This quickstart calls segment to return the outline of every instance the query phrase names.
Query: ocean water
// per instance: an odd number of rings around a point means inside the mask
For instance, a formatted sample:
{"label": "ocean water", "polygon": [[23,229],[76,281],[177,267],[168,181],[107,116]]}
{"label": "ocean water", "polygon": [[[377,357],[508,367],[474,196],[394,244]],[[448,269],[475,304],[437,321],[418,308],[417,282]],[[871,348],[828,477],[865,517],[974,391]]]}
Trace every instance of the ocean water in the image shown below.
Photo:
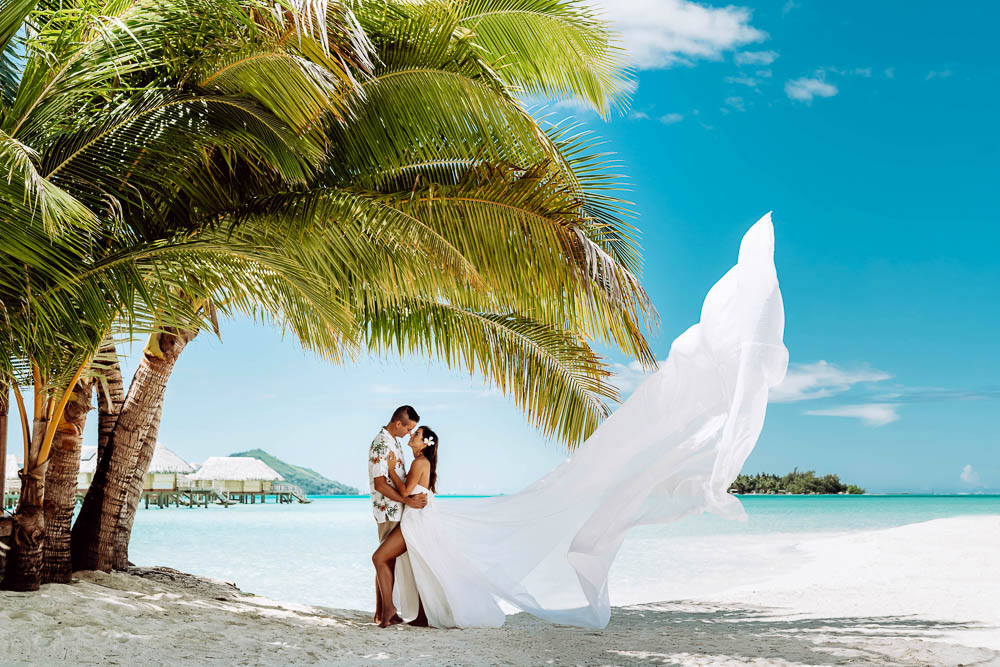
{"label": "ocean water", "polygon": [[[230,507],[141,509],[136,519],[129,558],[138,565],[160,565],[236,583],[243,590],[280,600],[338,608],[370,610],[374,607],[372,553],[378,543],[368,497],[322,497],[307,505],[239,505]],[[708,515],[689,517],[673,524],[639,527],[630,532],[612,568],[608,585],[613,605],[693,598],[762,579],[792,567],[806,557],[796,547],[803,541],[832,534],[881,529],[940,518],[974,514],[1000,515],[1000,496],[741,496],[749,518],[744,524]],[[442,495],[440,502],[457,502]]]}

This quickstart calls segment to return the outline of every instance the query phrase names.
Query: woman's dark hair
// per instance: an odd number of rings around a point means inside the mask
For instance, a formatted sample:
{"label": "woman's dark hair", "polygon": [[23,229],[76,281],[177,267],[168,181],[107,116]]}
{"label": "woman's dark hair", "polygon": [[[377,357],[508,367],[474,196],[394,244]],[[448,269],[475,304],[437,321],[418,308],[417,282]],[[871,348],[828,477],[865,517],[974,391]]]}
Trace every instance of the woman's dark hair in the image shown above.
{"label": "woman's dark hair", "polygon": [[[431,491],[436,493],[436,469],[438,458],[438,450],[439,440],[437,435],[433,430],[426,426],[419,427],[426,445],[421,454],[430,462],[429,487]],[[427,439],[432,439],[434,444],[426,444]]]}

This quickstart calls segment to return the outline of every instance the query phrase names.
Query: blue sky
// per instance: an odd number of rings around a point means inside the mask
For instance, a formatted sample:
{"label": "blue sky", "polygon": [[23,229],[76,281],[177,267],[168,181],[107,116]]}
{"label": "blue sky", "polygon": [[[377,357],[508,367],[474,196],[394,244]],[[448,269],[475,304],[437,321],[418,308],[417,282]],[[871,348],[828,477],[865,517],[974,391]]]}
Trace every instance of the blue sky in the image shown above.
{"label": "blue sky", "polygon": [[[774,210],[776,258],[786,306],[786,342],[792,355],[789,379],[773,396],[763,434],[744,470],[785,472],[795,467],[835,473],[872,491],[971,491],[1000,488],[1000,355],[996,346],[1000,325],[997,209],[998,145],[996,118],[998,71],[990,46],[998,11],[983,3],[935,4],[919,2],[813,2],[802,0],[726,6],[671,0],[606,0],[605,8],[623,33],[638,80],[630,112],[607,123],[567,102],[550,109],[588,123],[619,154],[631,183],[645,255],[644,281],[663,319],[652,345],[663,358],[673,338],[695,321],[706,290],[734,263],[741,234],[764,213]],[[354,485],[364,485],[366,445],[397,403],[412,402],[442,437],[440,483],[444,491],[513,491],[536,479],[566,455],[531,429],[510,401],[470,377],[421,360],[364,360],[348,367],[332,367],[313,358],[276,332],[230,321],[220,342],[204,334],[185,352],[169,389],[161,441],[192,461],[256,446]],[[642,378],[620,357],[610,355],[626,388]]]}

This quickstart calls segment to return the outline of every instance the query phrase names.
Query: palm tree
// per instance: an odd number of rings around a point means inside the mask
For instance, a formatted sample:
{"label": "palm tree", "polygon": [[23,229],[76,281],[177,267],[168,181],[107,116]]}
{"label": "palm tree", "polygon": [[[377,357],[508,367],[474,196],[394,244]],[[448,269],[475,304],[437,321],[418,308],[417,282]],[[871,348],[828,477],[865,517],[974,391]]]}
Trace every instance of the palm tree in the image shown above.
{"label": "palm tree", "polygon": [[[362,21],[383,31],[369,29],[374,42],[388,44],[377,60],[382,66],[361,84],[370,88],[353,100],[351,121],[329,130],[335,141],[329,168],[311,191],[267,199],[262,210],[266,217],[290,210],[302,218],[316,213],[332,220],[363,217],[379,225],[380,234],[401,233],[398,242],[411,246],[414,232],[432,245],[428,258],[453,265],[471,279],[469,256],[478,252],[478,263],[506,281],[502,290],[492,289],[491,300],[460,307],[470,294],[484,294],[483,286],[449,297],[449,308],[427,296],[440,289],[418,279],[416,299],[399,301],[399,284],[389,287],[390,300],[372,298],[372,278],[356,279],[368,292],[364,301],[353,304],[352,310],[363,315],[361,323],[369,349],[381,349],[387,330],[398,335],[391,348],[439,352],[447,359],[463,360],[501,381],[543,426],[570,441],[592,428],[607,409],[597,397],[609,390],[600,384],[601,368],[589,348],[551,328],[566,325],[607,333],[649,358],[631,311],[620,327],[601,328],[616,320],[606,314],[641,293],[632,276],[608,262],[590,274],[625,281],[613,286],[617,302],[596,289],[570,316],[558,311],[562,298],[546,303],[515,274],[529,261],[536,266],[565,263],[565,257],[551,251],[553,242],[574,250],[579,258],[602,258],[608,249],[627,253],[631,245],[608,214],[612,203],[592,194],[584,221],[605,220],[587,230],[594,238],[559,238],[559,231],[581,232],[572,223],[582,188],[567,189],[568,159],[559,153],[559,141],[579,153],[583,149],[563,131],[546,138],[506,91],[491,89],[491,64],[470,55],[470,44],[450,37],[469,16],[444,12],[452,24],[443,25],[441,6],[415,16],[398,8],[387,16],[364,16]],[[149,430],[136,461],[130,496],[122,503],[112,564],[121,568],[127,561],[127,541],[146,466],[156,442]],[[540,361],[537,372],[513,377],[546,379],[548,383],[505,384],[501,360],[515,353]],[[525,217],[543,243],[518,258],[510,255],[509,234],[525,225]],[[91,554],[79,566],[107,568],[109,547],[92,528],[80,541]],[[579,293],[579,276],[572,276],[575,266],[555,277],[554,294]],[[413,207],[409,196],[422,177],[429,185],[433,206]],[[508,162],[492,169],[484,154],[498,162],[513,157],[530,166],[532,159],[556,164],[512,168]],[[509,254],[498,272],[494,257],[479,251],[490,246],[489,232],[494,232],[493,245]],[[480,197],[468,190],[445,196],[435,182],[457,188],[475,181]],[[428,116],[415,124],[404,100],[416,100]],[[516,315],[517,307],[550,317],[550,326]],[[575,62],[580,52],[571,50],[565,71],[590,68],[592,64]],[[549,188],[529,201],[535,183],[546,181]],[[332,293],[353,294],[341,280],[330,288]],[[519,299],[496,302],[496,294],[511,295],[517,290]],[[618,83],[609,76],[599,100]],[[397,94],[385,95],[385,80],[396,86]],[[471,118],[480,124],[472,133],[463,127]],[[540,261],[529,254],[539,249],[549,254]],[[451,346],[430,343],[435,334]],[[437,220],[428,234],[427,213]],[[386,258],[401,267],[405,257]],[[606,309],[595,317],[587,306]],[[444,216],[434,216],[434,208],[447,208]],[[462,254],[448,234],[466,247]],[[386,119],[398,122],[402,127],[386,127]],[[510,137],[510,127],[520,128],[521,134]],[[470,220],[481,227],[465,229]],[[527,185],[514,192],[517,181]]]}
{"label": "palm tree", "polygon": [[[201,62],[130,64],[133,77],[155,81],[107,110],[102,127],[115,129],[82,150],[97,167],[97,179],[77,178],[75,185],[96,180],[116,201],[115,234],[108,234],[108,215],[98,215],[104,240],[121,249],[137,242],[171,244],[175,257],[189,256],[183,271],[158,265],[136,289],[150,290],[153,277],[171,312],[185,310],[186,327],[153,326],[147,366],[122,402],[98,390],[108,421],[114,418],[99,473],[73,534],[81,565],[109,568],[130,524],[129,486],[144,476],[143,452],[151,453],[167,376],[184,344],[215,311],[253,313],[292,329],[306,347],[335,360],[359,351],[420,351],[483,373],[514,396],[537,424],[571,444],[590,431],[607,411],[601,397],[614,396],[603,366],[583,337],[612,341],[646,362],[652,358],[639,330],[639,318],[649,310],[634,275],[638,256],[628,227],[619,220],[620,203],[600,191],[609,184],[585,139],[564,128],[544,132],[515,99],[513,85],[532,93],[581,96],[605,113],[621,89],[614,53],[601,26],[571,2],[482,2],[386,6],[358,15],[376,49],[377,59],[332,57],[312,38],[276,41],[300,45],[296,54],[276,53],[266,14],[250,11],[253,34],[186,29],[174,37],[196,42],[205,54]],[[214,134],[193,142],[203,150],[175,155],[178,135],[191,116],[170,116],[163,109],[185,109],[189,99],[193,108],[254,108],[256,132],[237,132],[209,113],[199,117]],[[176,71],[204,73],[192,89],[163,85]],[[537,35],[552,34],[555,25],[567,33],[562,46],[528,47]],[[131,34],[143,36],[143,5],[124,10]],[[309,173],[311,142],[323,143],[325,168]],[[328,29],[327,35],[354,35],[346,43],[364,46],[364,39],[347,29]],[[74,127],[52,135],[73,147],[73,133],[95,129]],[[82,188],[88,209],[102,211],[101,201]],[[255,159],[236,160],[249,144]],[[273,150],[275,137],[290,151]],[[278,92],[266,84],[288,81]],[[528,265],[535,283],[524,280]]]}
{"label": "palm tree", "polygon": [[[149,224],[163,218],[178,189],[177,173],[231,169],[292,183],[303,182],[322,156],[322,135],[298,132],[276,115],[247,99],[169,90],[162,75],[180,64],[174,54],[191,34],[226,36],[261,7],[211,2],[194,12],[191,2],[160,3],[146,6],[111,5],[96,13],[85,7],[36,8],[33,3],[5,7],[0,21],[5,85],[0,103],[0,157],[8,177],[0,186],[3,203],[2,307],[7,329],[2,380],[13,387],[24,436],[25,458],[21,499],[15,517],[15,547],[6,569],[7,587],[37,589],[45,529],[43,508],[47,466],[58,434],[81,429],[85,408],[63,418],[66,405],[89,406],[89,393],[82,392],[97,347],[119,323],[131,332],[170,330],[174,321],[195,327],[198,319],[188,306],[204,292],[190,263],[235,276],[255,250],[180,233],[149,234]],[[56,465],[59,490],[50,516],[60,515],[50,547],[68,543],[68,520],[72,510],[72,493],[66,503],[67,484],[75,484],[75,468]],[[308,283],[314,279],[299,267],[274,264],[291,281]],[[31,423],[19,386],[34,388]],[[55,448],[68,463],[79,464],[72,446]],[[312,87],[317,100],[324,85],[332,89],[332,74]],[[289,17],[281,13],[269,23],[274,28]],[[60,577],[68,578],[68,557],[63,559]],[[248,285],[242,291],[247,299],[260,285]],[[146,226],[125,224],[125,219],[145,222]],[[16,63],[19,76],[9,74]]]}

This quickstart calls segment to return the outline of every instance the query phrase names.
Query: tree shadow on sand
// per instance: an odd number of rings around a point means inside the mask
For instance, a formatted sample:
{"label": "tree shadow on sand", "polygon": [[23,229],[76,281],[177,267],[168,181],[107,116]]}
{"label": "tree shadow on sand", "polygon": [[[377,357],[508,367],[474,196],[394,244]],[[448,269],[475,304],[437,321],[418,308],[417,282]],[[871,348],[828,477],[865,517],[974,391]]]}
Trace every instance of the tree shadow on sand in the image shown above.
{"label": "tree shadow on sand", "polygon": [[[962,631],[994,629],[974,622],[949,622],[897,616],[816,618],[789,614],[782,610],[688,602],[643,605],[614,609],[608,627],[601,632],[576,630],[583,642],[594,641],[603,645],[604,660],[613,664],[681,664],[685,665],[758,664],[810,664],[972,665],[1000,663],[1000,652],[946,641],[946,636]],[[594,645],[596,660],[599,647]]]}

